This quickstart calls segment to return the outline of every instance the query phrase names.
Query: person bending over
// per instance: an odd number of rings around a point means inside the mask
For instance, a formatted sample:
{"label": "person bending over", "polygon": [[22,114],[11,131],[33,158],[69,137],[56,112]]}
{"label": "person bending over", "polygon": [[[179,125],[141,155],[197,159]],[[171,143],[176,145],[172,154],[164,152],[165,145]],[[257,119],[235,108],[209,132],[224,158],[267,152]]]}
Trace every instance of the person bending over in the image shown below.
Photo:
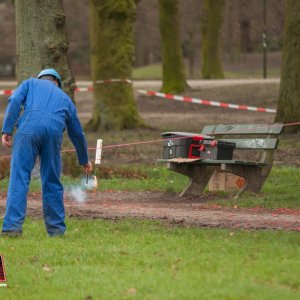
{"label": "person bending over", "polygon": [[[77,113],[76,108],[69,96],[61,90],[62,83],[60,75],[53,69],[45,69],[40,72],[37,78],[31,78],[22,82],[9,99],[8,105],[5,113],[2,131],[2,145],[9,148],[13,143],[9,186],[8,189],[5,215],[1,235],[22,235],[22,226],[26,216],[27,196],[31,175],[37,156],[39,156],[42,187],[43,212],[45,225],[49,236],[63,235],[66,229],[65,220],[65,213],[63,201],[63,187],[60,181],[62,163],[60,153],[64,130],[66,128],[69,136],[76,150],[79,162],[88,175],[92,170],[92,165],[88,157],[86,140]],[[17,128],[12,144],[12,136],[15,126]],[[19,117],[22,107],[24,113]]]}

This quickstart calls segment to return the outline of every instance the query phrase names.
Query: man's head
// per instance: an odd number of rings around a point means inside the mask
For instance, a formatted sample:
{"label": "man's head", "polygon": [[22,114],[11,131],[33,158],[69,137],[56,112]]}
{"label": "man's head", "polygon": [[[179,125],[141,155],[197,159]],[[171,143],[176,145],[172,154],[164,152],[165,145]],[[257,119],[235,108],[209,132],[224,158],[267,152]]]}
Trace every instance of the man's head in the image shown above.
{"label": "man's head", "polygon": [[57,82],[59,88],[61,88],[62,84],[60,75],[55,71],[57,70],[51,69],[44,69],[38,74],[37,78],[40,79],[45,79],[52,80]]}

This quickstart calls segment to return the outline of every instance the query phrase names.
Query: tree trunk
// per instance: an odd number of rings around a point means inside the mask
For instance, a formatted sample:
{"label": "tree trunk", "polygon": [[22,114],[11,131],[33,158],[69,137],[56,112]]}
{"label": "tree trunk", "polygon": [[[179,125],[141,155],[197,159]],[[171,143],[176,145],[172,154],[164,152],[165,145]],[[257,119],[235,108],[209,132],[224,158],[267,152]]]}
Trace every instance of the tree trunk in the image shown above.
{"label": "tree trunk", "polygon": [[202,75],[204,79],[223,79],[224,77],[222,62],[221,39],[220,35],[223,21],[224,0],[204,0],[203,7],[203,14],[201,20],[202,42]]}
{"label": "tree trunk", "polygon": [[160,22],[160,30],[162,42],[162,58],[163,80],[162,91],[169,93],[177,93],[182,92],[188,87],[185,76],[183,58],[180,40],[179,12],[178,9],[178,0],[159,0]]}
{"label": "tree trunk", "polygon": [[93,116],[87,125],[87,129],[95,131],[100,128],[106,130],[114,129],[137,128],[144,124],[138,113],[136,103],[134,98],[132,85],[124,82],[120,82],[97,84],[96,80],[120,79],[131,78],[134,58],[134,42],[133,27],[135,19],[136,5],[135,0],[90,0],[90,28],[91,62],[92,78],[94,82],[94,105]]}
{"label": "tree trunk", "polygon": [[[277,113],[275,119],[276,122],[284,122],[282,123],[297,122],[300,120],[300,78],[300,42],[299,38],[300,32],[300,2],[297,0],[286,0],[286,11],[285,34],[283,48],[283,59],[281,73],[281,80],[279,93]],[[285,128],[290,132],[296,132],[298,127],[294,126]]]}
{"label": "tree trunk", "polygon": [[251,53],[253,50],[251,38],[251,24],[250,20],[246,19],[244,19],[240,21],[240,48],[243,54],[244,53]]}
{"label": "tree trunk", "polygon": [[28,78],[29,76],[36,77],[41,70],[47,68],[55,68],[62,78],[64,91],[74,100],[75,81],[70,71],[67,54],[68,50],[68,43],[66,33],[66,29],[65,18],[62,0],[45,0],[41,1],[21,0],[15,0],[16,15],[17,67],[17,80],[21,81]]}

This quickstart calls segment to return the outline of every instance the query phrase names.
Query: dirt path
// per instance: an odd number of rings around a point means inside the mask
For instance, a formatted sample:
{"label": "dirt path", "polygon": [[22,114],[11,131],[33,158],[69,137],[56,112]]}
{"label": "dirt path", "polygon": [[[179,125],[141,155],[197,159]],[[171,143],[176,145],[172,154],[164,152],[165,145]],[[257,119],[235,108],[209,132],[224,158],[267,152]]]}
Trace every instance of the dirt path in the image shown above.
{"label": "dirt path", "polygon": [[[66,194],[65,204],[67,215],[71,217],[90,218],[117,219],[128,217],[142,219],[161,220],[169,224],[177,224],[183,226],[208,227],[255,229],[266,229],[289,230],[300,231],[300,210],[283,209],[269,210],[258,208],[247,209],[243,208],[226,208],[221,206],[204,203],[207,199],[197,197],[179,198],[178,194],[155,192],[90,192],[86,203],[78,203],[71,199]],[[41,199],[41,193],[35,193],[29,195],[27,215],[37,218],[42,218]],[[5,209],[5,194],[0,195],[0,212],[2,216]]]}

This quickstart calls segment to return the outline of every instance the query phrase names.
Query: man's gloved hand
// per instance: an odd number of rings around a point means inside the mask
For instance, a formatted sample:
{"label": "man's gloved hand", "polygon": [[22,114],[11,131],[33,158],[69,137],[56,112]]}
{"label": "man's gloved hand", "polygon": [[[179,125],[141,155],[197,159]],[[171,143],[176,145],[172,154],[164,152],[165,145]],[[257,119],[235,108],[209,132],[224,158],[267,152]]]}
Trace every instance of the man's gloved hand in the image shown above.
{"label": "man's gloved hand", "polygon": [[2,135],[2,145],[5,147],[11,147],[12,143],[12,135],[4,133]]}
{"label": "man's gloved hand", "polygon": [[85,165],[83,165],[83,167],[85,174],[90,174],[92,172],[93,166],[91,162],[90,161]]}

